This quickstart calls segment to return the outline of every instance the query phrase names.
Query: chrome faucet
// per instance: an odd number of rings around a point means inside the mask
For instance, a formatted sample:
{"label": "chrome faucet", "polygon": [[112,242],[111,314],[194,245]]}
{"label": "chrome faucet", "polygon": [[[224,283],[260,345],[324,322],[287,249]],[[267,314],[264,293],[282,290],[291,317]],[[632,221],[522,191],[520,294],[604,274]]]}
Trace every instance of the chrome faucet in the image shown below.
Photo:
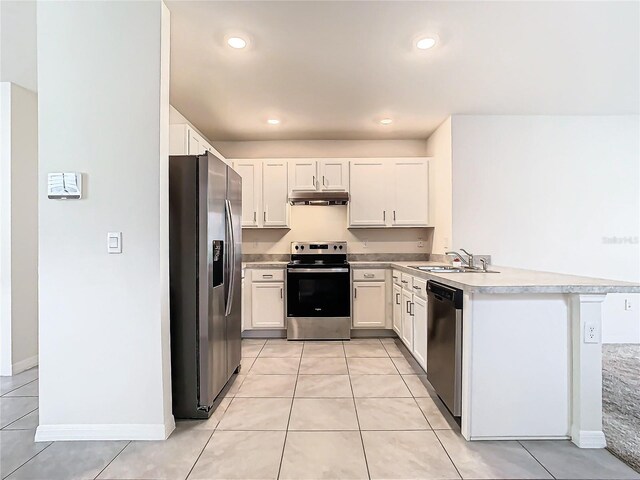
{"label": "chrome faucet", "polygon": [[463,248],[459,249],[468,256],[468,267],[471,268],[475,268],[474,256]]}
{"label": "chrome faucet", "polygon": [[457,257],[463,264],[465,266],[470,266],[466,259],[459,254],[458,252],[454,251],[448,251],[444,254]]}

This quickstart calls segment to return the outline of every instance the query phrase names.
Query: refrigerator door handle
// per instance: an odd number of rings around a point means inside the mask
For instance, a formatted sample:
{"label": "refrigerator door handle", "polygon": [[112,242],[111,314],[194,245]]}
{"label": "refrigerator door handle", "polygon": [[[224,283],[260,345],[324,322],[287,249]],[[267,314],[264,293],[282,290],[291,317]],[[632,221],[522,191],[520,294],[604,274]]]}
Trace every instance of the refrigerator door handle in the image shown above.
{"label": "refrigerator door handle", "polygon": [[234,266],[235,260],[235,241],[233,227],[231,204],[228,198],[225,202],[225,209],[227,228],[230,236],[230,240],[227,249],[229,261],[228,260],[229,276],[229,281],[228,296],[226,304],[226,310],[225,315],[228,316],[231,311],[233,299],[234,282],[235,270]]}

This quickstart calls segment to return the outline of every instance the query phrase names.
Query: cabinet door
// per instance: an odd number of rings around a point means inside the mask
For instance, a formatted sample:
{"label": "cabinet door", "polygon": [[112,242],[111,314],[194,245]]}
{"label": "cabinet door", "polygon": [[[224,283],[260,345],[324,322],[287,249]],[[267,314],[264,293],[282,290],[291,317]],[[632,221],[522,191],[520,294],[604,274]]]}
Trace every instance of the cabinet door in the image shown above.
{"label": "cabinet door", "polygon": [[288,227],[288,222],[289,211],[288,204],[288,183],[287,164],[286,160],[264,160],[262,166],[262,226],[267,227]]}
{"label": "cabinet door", "polygon": [[392,300],[393,304],[393,328],[396,333],[400,336],[402,335],[402,288],[394,283],[393,288],[393,296]]}
{"label": "cabinet door", "polygon": [[288,161],[289,181],[290,191],[315,191],[318,185],[317,178],[317,161],[314,159],[291,159]]}
{"label": "cabinet door", "polygon": [[385,328],[386,321],[385,308],[385,282],[353,282],[353,322],[354,328]]}
{"label": "cabinet door", "polygon": [[201,138],[195,131],[188,127],[188,151],[189,155],[199,155],[205,152],[201,145]]}
{"label": "cabinet door", "polygon": [[401,338],[405,344],[409,351],[413,351],[413,315],[412,317],[413,308],[412,304],[413,300],[413,295],[409,292],[403,289],[402,294],[402,331]]}
{"label": "cabinet door", "polygon": [[262,180],[261,175],[261,162],[254,160],[237,160],[233,162],[233,168],[242,178],[242,227],[258,227],[261,213],[261,204],[260,206]]}
{"label": "cabinet door", "polygon": [[252,328],[284,328],[284,283],[280,282],[256,282],[252,283],[251,300],[251,322]]}
{"label": "cabinet door", "polygon": [[392,215],[392,224],[398,226],[428,226],[428,161],[425,159],[399,159],[394,162],[394,201]]}
{"label": "cabinet door", "polygon": [[348,161],[340,159],[323,159],[318,162],[319,166],[319,174],[318,178],[320,186],[320,189],[330,191],[347,191],[349,182],[348,181],[349,172],[348,165]]}
{"label": "cabinet door", "polygon": [[361,160],[351,160],[350,165],[350,189],[350,199],[349,206],[350,226],[385,226],[387,222],[387,211],[386,213],[389,186],[388,165],[382,160],[373,160],[363,159]]}
{"label": "cabinet door", "polygon": [[427,301],[414,294],[413,301],[413,348],[412,352],[415,358],[422,367],[426,370],[427,346]]}

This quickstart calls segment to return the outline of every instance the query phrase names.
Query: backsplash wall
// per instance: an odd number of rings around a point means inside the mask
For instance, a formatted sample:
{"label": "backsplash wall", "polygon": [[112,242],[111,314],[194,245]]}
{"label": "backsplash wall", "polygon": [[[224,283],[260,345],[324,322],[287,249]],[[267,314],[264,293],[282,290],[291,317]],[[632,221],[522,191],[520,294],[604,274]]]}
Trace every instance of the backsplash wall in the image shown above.
{"label": "backsplash wall", "polygon": [[[433,228],[347,229],[347,206],[291,206],[291,229],[243,229],[243,254],[290,254],[290,243],[296,241],[348,241],[348,252],[356,254],[391,253],[413,253],[430,254],[432,245]],[[419,241],[423,241],[423,247],[418,246]]]}

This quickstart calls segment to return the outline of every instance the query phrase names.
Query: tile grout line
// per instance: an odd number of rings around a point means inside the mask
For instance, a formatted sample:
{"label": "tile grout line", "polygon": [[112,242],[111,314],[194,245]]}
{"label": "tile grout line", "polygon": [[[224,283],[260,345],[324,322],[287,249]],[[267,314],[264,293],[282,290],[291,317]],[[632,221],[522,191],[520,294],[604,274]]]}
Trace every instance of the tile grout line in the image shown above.
{"label": "tile grout line", "polygon": [[[38,410],[39,410],[39,406],[35,408],[35,409],[28,412],[16,419],[11,422],[0,429],[1,431],[5,431],[5,430],[9,431],[32,430],[31,428],[19,429],[8,429],[10,426],[29,415]],[[37,397],[9,397],[12,398],[39,398]]]}
{"label": "tile grout line", "polygon": [[433,433],[437,440],[439,444],[440,444],[451,463],[461,479],[463,479],[464,478],[459,471],[457,466],[451,457],[449,453],[443,444],[439,437],[435,431],[433,431]]}
{"label": "tile grout line", "polygon": [[302,359],[304,352],[304,348],[305,344],[303,340],[302,348],[298,364],[298,369],[296,375],[296,380],[294,386],[294,390],[291,398],[291,402],[289,414],[283,443],[281,457],[276,478],[280,479],[281,472],[284,456],[286,445],[293,406],[299,375],[300,367]]}
{"label": "tile grout line", "polygon": [[403,382],[409,391],[411,395],[411,397],[414,401],[415,405],[417,406],[428,425],[432,432],[434,430],[428,419],[426,415],[418,403],[416,398],[411,390],[408,385],[404,377],[399,371],[397,364],[396,366],[394,361],[394,365]]}
{"label": "tile grout line", "polygon": [[536,456],[532,454],[522,442],[523,441],[517,440],[518,444],[520,444],[530,456],[534,458],[534,460],[552,477],[550,478],[556,479],[556,478],[541,462]]}
{"label": "tile grout line", "polygon": [[345,361],[347,365],[347,373],[349,380],[354,408],[355,413],[358,426],[358,430],[363,450],[363,454],[367,471],[367,475],[370,480],[371,478],[365,446],[361,428],[359,420],[358,410],[356,405],[356,401],[351,380],[351,376],[348,362],[346,356],[346,351],[345,346],[343,341],[343,350],[345,354]]}
{"label": "tile grout line", "polygon": [[193,464],[185,478],[185,480],[189,480],[188,479],[196,465],[200,459],[204,451],[210,442],[213,437],[215,433],[217,428],[217,423],[216,426],[207,440],[204,445]]}
{"label": "tile grout line", "polygon": [[[0,398],[2,398],[6,397],[9,393],[13,392],[30,384],[39,380],[39,377],[34,378],[36,379],[30,381],[26,383],[9,390],[1,395],[0,394]],[[5,377],[8,378],[10,377]]]}
{"label": "tile grout line", "polygon": [[41,450],[27,460],[18,467],[12,471],[7,475],[3,477],[1,477],[5,479],[12,475],[36,457],[55,443],[56,442],[51,442]]}
{"label": "tile grout line", "polygon": [[113,459],[110,460],[104,468],[102,468],[94,478],[94,480],[98,478],[115,460],[132,442],[133,441],[127,441],[126,443],[120,451],[115,455]]}

